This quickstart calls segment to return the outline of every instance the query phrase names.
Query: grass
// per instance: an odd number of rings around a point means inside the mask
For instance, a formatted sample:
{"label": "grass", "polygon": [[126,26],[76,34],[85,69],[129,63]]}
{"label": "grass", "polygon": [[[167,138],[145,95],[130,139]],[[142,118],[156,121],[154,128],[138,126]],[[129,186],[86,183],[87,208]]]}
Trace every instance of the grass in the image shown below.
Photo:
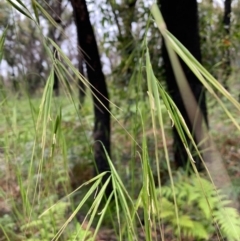
{"label": "grass", "polygon": [[[47,127],[44,153],[41,147],[42,131],[37,131],[36,126],[41,98],[16,97],[11,93],[7,93],[8,98],[3,98],[1,109],[4,118],[1,119],[1,162],[2,174],[0,178],[2,199],[0,212],[4,215],[0,219],[3,229],[10,240],[30,240],[30,236],[40,239],[44,236],[48,240],[52,239],[57,231],[67,220],[67,213],[72,213],[71,203],[75,208],[86,194],[88,187],[77,192],[72,196],[67,196],[71,191],[71,186],[77,183],[84,183],[92,178],[93,159],[92,150],[91,132],[93,125],[93,119],[91,105],[91,98],[88,94],[79,116],[76,112],[75,105],[64,93],[59,97],[54,97],[52,101],[51,120]],[[161,165],[160,170],[162,183],[167,185],[169,178],[167,172],[168,168],[163,164],[164,158],[163,146],[166,146],[171,160],[171,125],[166,108],[160,107],[164,122],[164,132],[166,136],[166,144],[160,139],[156,142],[156,136],[161,136],[161,131],[151,125],[153,116],[147,114],[150,110],[145,99],[138,102],[138,112],[134,103],[128,107],[130,111],[113,107],[112,111],[117,120],[112,123],[113,130],[112,141],[113,155],[112,159],[118,173],[123,181],[124,186],[131,197],[130,203],[138,198],[148,196],[149,186],[142,187],[142,181],[150,178],[153,185],[158,184],[158,174],[156,166],[156,148],[159,149],[158,156]],[[239,172],[236,167],[238,163],[228,157],[238,155],[236,136],[229,131],[234,129],[218,106],[211,100],[209,112],[212,132],[217,144],[223,155],[230,172],[232,173],[233,183],[239,183]],[[49,227],[53,224],[47,218],[44,222],[48,224],[43,230],[43,235],[36,226],[40,223],[33,224],[34,220],[43,220],[38,216],[62,199],[65,205],[59,207],[60,213],[56,212],[51,214],[53,220],[57,218],[58,222],[53,229]],[[53,151],[52,139],[59,113],[61,113],[60,126],[56,135],[56,143]],[[127,215],[130,221],[131,215],[135,216],[138,205],[126,210],[118,218]],[[87,214],[92,204],[91,199],[85,203],[81,211],[82,215]],[[115,206],[114,216],[126,205],[124,200],[125,194],[118,194],[122,198],[117,211]],[[110,214],[105,214],[104,225],[112,225],[112,221],[108,220]],[[142,199],[146,202],[144,210],[149,210],[151,199]],[[141,217],[148,223],[148,212]],[[129,100],[122,100],[123,106],[127,106]],[[171,164],[173,176],[177,173]],[[77,102],[77,95],[73,95],[73,101]],[[18,230],[17,234],[11,233],[14,228]],[[122,186],[118,186],[116,190],[122,190]],[[231,153],[223,149],[231,149]],[[99,219],[95,219],[94,227]],[[121,220],[121,228],[125,227]],[[74,227],[69,226],[68,232]],[[132,233],[132,238],[138,234]],[[149,241],[152,236],[149,232]],[[152,169],[147,169],[149,164]],[[128,132],[123,130],[122,125]],[[148,227],[148,232],[152,229]]]}
{"label": "grass", "polygon": [[[200,186],[197,200],[192,185],[191,178],[187,177],[185,171],[177,171],[174,167],[171,148],[172,142],[171,133],[172,121],[180,131],[186,127],[170,98],[154,76],[145,39],[142,44],[143,54],[138,66],[137,83],[131,82],[127,90],[116,92],[113,83],[109,84],[111,100],[112,128],[112,158],[110,162],[114,190],[113,194],[114,201],[110,205],[109,200],[103,202],[104,186],[96,194],[96,189],[103,174],[93,178],[92,174],[93,166],[92,135],[93,121],[91,95],[88,93],[84,104],[79,111],[77,93],[70,91],[74,84],[69,85],[63,80],[71,72],[82,78],[69,60],[54,42],[50,40],[51,44],[55,46],[68,69],[61,63],[54,60],[47,42],[43,38],[43,45],[49,53],[49,57],[58,70],[62,86],[61,97],[53,97],[52,89],[53,81],[53,70],[50,74],[41,97],[30,97],[24,92],[17,96],[7,89],[1,88],[0,151],[0,166],[2,170],[0,178],[0,214],[1,240],[85,240],[100,240],[105,226],[112,229],[108,236],[114,235],[119,240],[135,240],[141,238],[145,240],[153,240],[165,236],[165,240],[199,240],[203,239],[218,240],[222,237],[230,237],[230,240],[237,240],[239,233],[233,229],[240,226],[239,218],[234,209],[230,209],[227,224],[222,222],[218,211],[226,206],[220,204],[228,204],[227,197],[221,194],[208,182],[212,189],[210,196],[204,186]],[[161,19],[156,18],[164,37],[169,43],[173,60],[177,66],[172,48],[191,66],[209,91],[209,115],[211,132],[230,174],[233,184],[238,184],[240,179],[238,164],[239,154],[238,141],[239,103],[218,84],[165,29],[161,27]],[[194,213],[194,208],[197,203],[201,196],[201,203],[208,211]],[[210,223],[203,223],[197,219],[207,213]],[[194,178],[202,185],[202,177],[196,172]],[[142,91],[140,82],[148,86],[148,92]],[[194,219],[198,225],[199,229],[191,225]],[[234,186],[234,190],[238,199],[239,189]],[[33,5],[35,13],[38,5]],[[183,180],[183,185],[176,185]],[[178,67],[175,71],[182,71]],[[24,13],[29,14],[25,8]],[[166,191],[168,195],[162,196]]]}

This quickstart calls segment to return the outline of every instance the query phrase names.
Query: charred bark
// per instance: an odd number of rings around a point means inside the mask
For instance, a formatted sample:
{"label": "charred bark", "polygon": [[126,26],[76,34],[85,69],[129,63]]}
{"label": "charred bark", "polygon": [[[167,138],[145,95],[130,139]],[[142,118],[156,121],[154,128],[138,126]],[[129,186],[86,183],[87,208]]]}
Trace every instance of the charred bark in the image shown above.
{"label": "charred bark", "polygon": [[[188,49],[199,62],[201,62],[200,41],[198,23],[198,17],[197,0],[184,0],[180,1],[172,0],[160,0],[160,8],[169,31]],[[190,121],[185,107],[177,84],[168,54],[164,43],[163,46],[163,56],[165,73],[167,85],[169,93],[183,116],[190,131],[194,131]],[[207,110],[205,98],[205,92],[203,86],[197,78],[182,60],[180,60],[181,65],[189,84],[194,96],[199,105],[203,115],[207,123]],[[174,142],[174,154],[176,165],[179,167],[185,167],[188,160],[188,156],[183,144],[177,131],[175,127],[173,130]],[[197,157],[195,157],[197,164],[198,168],[201,168],[201,164]],[[188,146],[191,147],[191,143],[188,139]],[[193,153],[193,148],[190,152]]]}
{"label": "charred bark", "polygon": [[[93,95],[94,109],[95,121],[93,133],[95,142],[94,143],[94,153],[96,165],[96,173],[100,173],[110,170],[109,164],[102,146],[103,144],[110,157],[110,128],[109,97],[106,84],[104,75],[102,71],[102,67],[98,50],[97,44],[93,30],[90,21],[89,14],[85,0],[71,0],[72,5],[77,29],[78,43],[82,51],[82,55],[85,62],[87,71],[88,79],[91,85],[91,90]],[[109,195],[112,190],[112,186],[110,184],[107,189],[107,195]],[[104,176],[103,183],[109,177],[110,173]]]}
{"label": "charred bark", "polygon": [[[62,0],[59,0],[55,2],[52,2],[52,5],[48,7],[50,7],[50,11],[56,23],[60,25],[60,27],[62,23],[61,19],[61,15],[63,11],[62,6]],[[59,91],[59,79],[56,71],[54,71],[54,78],[53,89],[55,96],[59,96],[60,92]],[[51,26],[50,29],[49,33],[49,37],[53,39],[57,44],[61,38],[61,33],[58,38],[57,36],[56,38],[56,30],[57,30],[55,26]],[[56,59],[57,57],[56,51],[57,52],[55,47],[53,47],[53,53],[55,56]]]}
{"label": "charred bark", "polygon": [[[79,94],[80,108],[80,110],[83,103],[84,103],[86,88],[82,80],[80,78],[78,82]],[[84,74],[84,64],[83,57],[81,53],[79,53],[78,56],[79,60],[78,58],[78,69],[82,76],[86,76]]]}
{"label": "charred bark", "polygon": [[225,32],[224,41],[224,51],[223,68],[224,72],[223,77],[223,84],[225,88],[228,88],[227,84],[227,80],[229,77],[231,73],[231,69],[230,50],[230,33],[231,15],[231,0],[225,0],[224,5],[224,14],[223,23]]}

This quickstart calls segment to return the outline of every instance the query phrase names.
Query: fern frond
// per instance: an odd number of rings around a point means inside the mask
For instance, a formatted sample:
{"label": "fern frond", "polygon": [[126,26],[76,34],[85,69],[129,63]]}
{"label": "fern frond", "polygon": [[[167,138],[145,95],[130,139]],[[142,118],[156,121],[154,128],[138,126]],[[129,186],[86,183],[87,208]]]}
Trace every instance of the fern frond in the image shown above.
{"label": "fern frond", "polygon": [[213,223],[216,222],[220,232],[227,240],[240,240],[240,217],[236,209],[228,207],[231,202],[221,190],[217,190],[211,182],[203,178],[194,176],[190,177],[184,177],[180,175],[179,180],[175,180],[175,184],[174,188],[178,210],[178,223],[175,214],[172,190],[171,186],[164,186],[157,195],[160,196],[161,201],[160,216],[163,220],[172,226],[176,232],[180,229],[182,234],[186,237],[190,237],[193,239],[206,239],[213,235],[215,231]]}
{"label": "fern frond", "polygon": [[175,216],[175,211],[174,204],[166,199],[167,198],[162,198],[161,203],[161,208],[159,209],[160,211],[160,217],[163,218],[169,219],[170,218]]}
{"label": "fern frond", "polygon": [[194,222],[194,228],[188,229],[183,229],[182,232],[184,236],[189,238],[196,239],[202,239],[207,240],[209,237],[208,231],[206,229],[200,222]]}
{"label": "fern frond", "polygon": [[222,208],[218,210],[215,211],[214,214],[215,221],[219,224],[220,228],[224,235],[226,237],[230,240],[240,240],[240,218],[238,213],[236,209],[235,208],[227,207],[226,208]]}
{"label": "fern frond", "polygon": [[178,225],[179,225],[181,229],[193,229],[194,227],[194,223],[188,215],[179,215],[178,220],[179,221],[178,224],[176,219],[174,219],[173,218],[172,223],[177,226]]}

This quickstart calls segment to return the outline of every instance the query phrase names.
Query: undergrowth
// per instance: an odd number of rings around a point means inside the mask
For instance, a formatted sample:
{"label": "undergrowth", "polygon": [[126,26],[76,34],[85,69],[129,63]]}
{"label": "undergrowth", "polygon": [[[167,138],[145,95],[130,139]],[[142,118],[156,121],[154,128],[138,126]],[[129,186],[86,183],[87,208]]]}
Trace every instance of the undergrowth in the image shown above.
{"label": "undergrowth", "polygon": [[189,177],[178,175],[174,183],[174,190],[176,197],[178,212],[178,219],[177,221],[174,209],[173,193],[170,185],[166,185],[161,188],[156,190],[159,200],[159,212],[158,214],[166,225],[176,233],[178,224],[185,238],[191,238],[194,240],[208,240],[217,231],[220,238],[227,238],[227,240],[237,240],[240,236],[240,217],[236,209],[231,206],[231,202],[225,194],[220,190],[216,190],[212,183],[203,178],[192,175]]}

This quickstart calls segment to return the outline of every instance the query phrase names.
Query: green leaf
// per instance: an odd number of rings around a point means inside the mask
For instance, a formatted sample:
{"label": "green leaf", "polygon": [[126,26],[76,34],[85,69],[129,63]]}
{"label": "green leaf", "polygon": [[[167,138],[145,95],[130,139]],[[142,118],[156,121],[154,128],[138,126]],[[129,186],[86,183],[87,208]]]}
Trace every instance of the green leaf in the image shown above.
{"label": "green leaf", "polygon": [[11,0],[7,0],[10,4],[11,5],[21,13],[28,18],[32,20],[33,20],[33,19],[28,10],[26,6],[19,0],[17,2],[25,9],[23,9],[19,6],[13,1]]}
{"label": "green leaf", "polygon": [[36,2],[35,0],[31,0],[32,5],[35,15],[38,25],[40,23],[39,20],[39,16],[37,7]]}
{"label": "green leaf", "polygon": [[0,64],[2,59],[3,57],[4,47],[5,37],[6,39],[7,28],[5,28],[3,33],[0,39]]}
{"label": "green leaf", "polygon": [[95,239],[93,239],[91,231],[85,230],[83,229],[79,223],[77,223],[75,229],[72,234],[68,237],[67,241],[77,241],[79,240],[92,241]]}
{"label": "green leaf", "polygon": [[214,212],[214,216],[216,221],[219,225],[221,230],[226,238],[229,240],[240,240],[240,218],[238,213],[236,209],[234,208],[229,207],[225,207]]}

